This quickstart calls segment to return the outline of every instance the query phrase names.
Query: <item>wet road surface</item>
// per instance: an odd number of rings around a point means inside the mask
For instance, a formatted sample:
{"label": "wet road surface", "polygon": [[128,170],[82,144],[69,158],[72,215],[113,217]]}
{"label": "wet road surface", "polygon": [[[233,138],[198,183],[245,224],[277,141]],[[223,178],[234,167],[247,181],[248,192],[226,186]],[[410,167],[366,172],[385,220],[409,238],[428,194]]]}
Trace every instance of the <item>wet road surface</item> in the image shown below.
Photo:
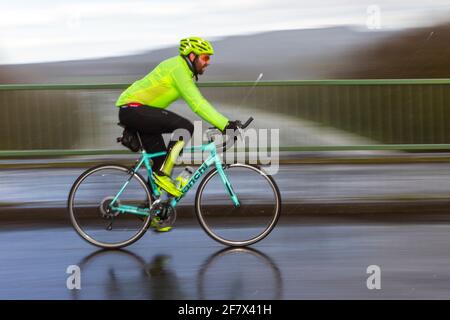
{"label": "wet road surface", "polygon": [[[430,221],[390,221],[389,216],[382,219],[328,221],[324,218],[285,217],[280,219],[279,226],[265,239],[248,249],[232,249],[223,251],[224,247],[210,239],[197,224],[183,224],[169,233],[159,234],[150,231],[136,243],[121,251],[102,251],[85,242],[70,228],[45,228],[0,232],[0,299],[420,299],[450,299],[450,218]],[[381,290],[368,290],[367,285],[367,268],[372,265],[380,266],[381,272]],[[79,265],[81,272],[80,282],[81,289],[67,290],[66,282],[70,274],[65,272],[70,265]]]}
{"label": "wet road surface", "polygon": [[[0,184],[0,216],[10,215],[8,219],[0,219],[0,299],[450,299],[450,212],[448,208],[450,184],[450,163],[433,164],[345,165],[295,165],[283,166],[274,178],[279,185],[285,207],[278,225],[267,238],[247,249],[234,249],[223,251],[224,247],[208,237],[196,222],[192,214],[178,220],[174,230],[166,234],[157,234],[150,231],[136,243],[121,251],[101,251],[82,240],[69,225],[64,207],[71,184],[84,169],[48,169],[2,170]],[[381,269],[381,289],[368,290],[367,285],[367,268],[374,265]],[[70,274],[65,271],[74,264],[81,269],[81,290],[69,290],[66,285]],[[51,225],[50,220],[39,220],[38,212],[53,212],[55,217],[64,217],[60,222]],[[400,206],[391,206],[381,214],[373,211],[373,207],[384,208],[394,201],[401,202]],[[24,213],[31,213],[18,227],[14,220]],[[317,207],[329,205],[328,214],[318,214]],[[183,202],[192,205],[193,191]]]}
{"label": "wet road surface", "polygon": [[[439,199],[450,200],[450,164],[446,163],[420,164],[362,164],[358,165],[338,164],[310,165],[282,165],[274,178],[278,185],[283,198],[283,203],[342,203],[356,201],[414,200],[419,199],[432,200]],[[79,168],[54,168],[52,169],[42,169],[0,170],[0,205],[46,207],[65,207],[68,194],[72,185],[76,179],[85,169]],[[180,204],[192,204],[195,194],[196,185]],[[181,169],[177,167],[174,174],[178,173]]]}

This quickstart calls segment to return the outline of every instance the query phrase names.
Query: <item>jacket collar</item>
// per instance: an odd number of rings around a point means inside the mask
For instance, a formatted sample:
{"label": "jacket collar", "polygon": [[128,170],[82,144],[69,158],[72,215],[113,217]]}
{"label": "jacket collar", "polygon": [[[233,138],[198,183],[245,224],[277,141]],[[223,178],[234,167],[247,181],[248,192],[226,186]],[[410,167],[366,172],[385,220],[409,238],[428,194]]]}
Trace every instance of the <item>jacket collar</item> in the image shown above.
{"label": "jacket collar", "polygon": [[185,56],[181,55],[181,56],[187,64],[189,68],[192,72],[196,80],[197,82],[198,80],[198,75],[193,64],[192,63],[188,58],[189,57]]}

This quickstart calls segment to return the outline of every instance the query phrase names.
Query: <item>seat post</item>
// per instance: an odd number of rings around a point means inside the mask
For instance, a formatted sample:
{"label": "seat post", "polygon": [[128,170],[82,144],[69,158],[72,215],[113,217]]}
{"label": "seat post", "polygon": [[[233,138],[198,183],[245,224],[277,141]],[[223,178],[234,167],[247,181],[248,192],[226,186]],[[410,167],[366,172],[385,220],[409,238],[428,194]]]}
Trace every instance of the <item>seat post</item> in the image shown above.
{"label": "seat post", "polygon": [[143,146],[142,141],[140,135],[141,134],[137,131],[136,130],[136,134],[138,138],[141,148],[143,151],[145,150]]}

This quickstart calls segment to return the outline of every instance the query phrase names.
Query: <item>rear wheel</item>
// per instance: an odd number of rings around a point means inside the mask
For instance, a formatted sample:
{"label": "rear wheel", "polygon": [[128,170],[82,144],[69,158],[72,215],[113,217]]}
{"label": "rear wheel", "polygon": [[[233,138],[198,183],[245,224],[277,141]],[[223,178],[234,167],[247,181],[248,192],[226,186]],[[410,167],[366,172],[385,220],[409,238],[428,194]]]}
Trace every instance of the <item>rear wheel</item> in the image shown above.
{"label": "rear wheel", "polygon": [[[68,200],[68,210],[73,227],[82,238],[95,246],[111,249],[125,247],[135,242],[145,233],[150,221],[150,216],[119,212],[113,208],[122,205],[137,207],[141,206],[147,202],[148,206],[152,204],[151,194],[144,179],[137,173],[133,174],[127,167],[116,165],[100,165],[87,170],[76,180],[70,192]],[[126,185],[119,197],[111,207],[112,201],[126,183]]]}
{"label": "rear wheel", "polygon": [[209,236],[222,244],[230,246],[245,246],[253,244],[265,238],[275,227],[281,212],[281,197],[277,186],[273,178],[257,167],[243,164],[224,165],[224,171],[240,203],[240,207],[235,207],[224,185],[217,169],[212,170],[201,182],[197,191],[195,203],[195,211],[200,224]]}

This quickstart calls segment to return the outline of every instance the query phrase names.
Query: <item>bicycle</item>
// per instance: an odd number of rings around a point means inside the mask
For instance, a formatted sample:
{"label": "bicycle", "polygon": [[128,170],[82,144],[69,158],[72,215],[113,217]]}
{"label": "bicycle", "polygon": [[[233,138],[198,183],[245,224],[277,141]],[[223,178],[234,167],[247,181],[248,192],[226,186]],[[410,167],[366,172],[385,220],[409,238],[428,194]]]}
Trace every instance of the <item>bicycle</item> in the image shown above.
{"label": "bicycle", "polygon": [[[142,146],[139,132],[135,132],[139,140],[141,156],[132,167],[115,164],[101,164],[85,171],[75,181],[70,191],[67,204],[71,222],[76,232],[86,241],[96,246],[109,249],[121,248],[132,244],[142,237],[152,224],[156,221],[158,226],[173,225],[176,219],[176,206],[206,172],[198,187],[195,198],[195,214],[203,230],[213,239],[224,245],[231,246],[245,246],[253,244],[265,238],[275,227],[281,212],[281,198],[279,190],[273,178],[256,165],[234,163],[224,165],[217,151],[225,151],[233,146],[237,138],[253,119],[250,117],[245,124],[238,122],[238,127],[234,132],[231,139],[227,139],[218,150],[214,137],[222,132],[213,128],[208,129],[208,144],[185,148],[183,152],[209,152],[209,156],[197,169],[182,188],[182,194],[178,199],[167,194],[165,200],[163,190],[159,189],[153,180],[151,158],[166,155],[167,152],[147,153]],[[149,182],[144,181],[143,176],[138,172],[144,164]],[[211,165],[215,167],[207,172]]]}

